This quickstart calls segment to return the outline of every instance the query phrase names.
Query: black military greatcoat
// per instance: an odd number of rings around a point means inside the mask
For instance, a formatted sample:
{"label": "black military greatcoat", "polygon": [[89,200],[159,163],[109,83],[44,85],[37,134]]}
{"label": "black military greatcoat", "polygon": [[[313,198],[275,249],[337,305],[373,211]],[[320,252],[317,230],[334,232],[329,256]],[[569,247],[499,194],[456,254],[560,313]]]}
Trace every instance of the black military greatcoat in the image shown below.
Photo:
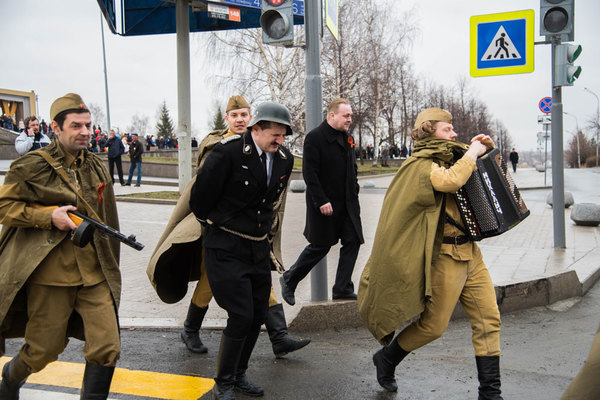
{"label": "black military greatcoat", "polygon": [[[331,246],[336,243],[340,237],[343,224],[345,218],[350,218],[360,243],[364,243],[360,214],[360,208],[358,195],[359,187],[357,180],[357,168],[354,154],[353,141],[345,132],[335,130],[324,120],[321,125],[309,132],[305,139],[303,157],[303,177],[307,186],[306,197],[307,208],[304,235],[311,244],[323,246]],[[333,215],[329,216],[322,215],[319,208],[328,202],[332,203]]]}

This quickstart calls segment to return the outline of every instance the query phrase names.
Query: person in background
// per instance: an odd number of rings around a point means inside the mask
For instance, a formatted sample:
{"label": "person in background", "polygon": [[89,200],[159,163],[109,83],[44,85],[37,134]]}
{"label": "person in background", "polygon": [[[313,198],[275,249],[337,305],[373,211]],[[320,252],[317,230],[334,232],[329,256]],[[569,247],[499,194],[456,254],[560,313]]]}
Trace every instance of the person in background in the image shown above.
{"label": "person in background", "polygon": [[51,141],[49,137],[40,131],[40,126],[36,116],[31,116],[26,119],[27,129],[21,132],[15,141],[15,148],[19,155],[23,155],[28,152],[49,145]]}
{"label": "person in background", "polygon": [[116,164],[119,181],[122,187],[125,185],[123,175],[121,155],[126,152],[126,150],[121,140],[116,135],[114,129],[109,130],[109,138],[107,142],[107,146],[108,150],[107,153],[109,168],[109,174],[111,178],[113,185],[114,183],[114,168]]}
{"label": "person in background", "polygon": [[137,176],[136,187],[140,187],[142,178],[142,155],[144,151],[142,143],[139,140],[137,133],[131,133],[131,144],[129,145],[130,165],[129,174],[127,182],[125,185],[130,187],[134,171],[137,169]]}
{"label": "person in background", "polygon": [[513,171],[515,173],[516,173],[518,161],[519,161],[519,156],[514,147],[512,150],[510,154],[509,155],[509,159],[512,165]]}

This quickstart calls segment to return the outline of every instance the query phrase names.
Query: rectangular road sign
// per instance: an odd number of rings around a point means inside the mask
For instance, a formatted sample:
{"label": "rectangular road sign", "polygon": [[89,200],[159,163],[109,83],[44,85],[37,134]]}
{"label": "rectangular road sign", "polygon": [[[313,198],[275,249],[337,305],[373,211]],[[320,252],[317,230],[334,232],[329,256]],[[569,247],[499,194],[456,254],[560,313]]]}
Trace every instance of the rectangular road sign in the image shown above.
{"label": "rectangular road sign", "polygon": [[534,72],[534,10],[524,10],[511,12],[474,16],[470,20],[470,75],[474,77],[524,73]]}

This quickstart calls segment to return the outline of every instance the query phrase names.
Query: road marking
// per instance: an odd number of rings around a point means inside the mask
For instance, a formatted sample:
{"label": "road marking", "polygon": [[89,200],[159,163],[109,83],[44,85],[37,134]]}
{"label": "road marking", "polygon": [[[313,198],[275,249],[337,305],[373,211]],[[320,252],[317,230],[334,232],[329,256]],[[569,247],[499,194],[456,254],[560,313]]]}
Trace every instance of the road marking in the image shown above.
{"label": "road marking", "polygon": [[[215,380],[206,378],[128,369],[116,368],[111,386],[111,392],[157,399],[178,400],[197,399],[212,389]],[[26,381],[29,383],[80,389],[82,382],[85,364],[56,361],[50,364],[43,370],[30,376]],[[9,357],[0,357],[0,367],[12,359]]]}

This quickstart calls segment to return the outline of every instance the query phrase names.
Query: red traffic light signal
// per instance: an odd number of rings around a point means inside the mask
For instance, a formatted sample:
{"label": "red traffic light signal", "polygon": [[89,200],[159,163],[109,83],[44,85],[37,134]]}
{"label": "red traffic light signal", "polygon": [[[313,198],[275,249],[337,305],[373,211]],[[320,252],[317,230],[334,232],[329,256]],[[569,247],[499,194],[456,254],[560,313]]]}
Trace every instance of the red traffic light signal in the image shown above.
{"label": "red traffic light signal", "polygon": [[269,5],[273,7],[277,7],[282,5],[284,2],[284,0],[262,0],[264,1]]}

